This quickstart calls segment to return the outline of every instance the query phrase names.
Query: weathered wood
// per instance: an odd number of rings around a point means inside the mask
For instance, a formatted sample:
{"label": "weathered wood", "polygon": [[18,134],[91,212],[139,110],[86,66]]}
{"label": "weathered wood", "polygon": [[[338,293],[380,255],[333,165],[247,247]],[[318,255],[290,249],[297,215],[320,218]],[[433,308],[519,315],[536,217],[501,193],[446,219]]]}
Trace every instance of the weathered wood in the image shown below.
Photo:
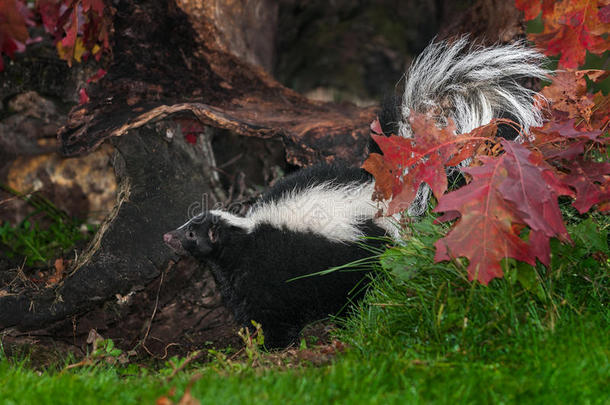
{"label": "weathered wood", "polygon": [[0,329],[16,325],[26,328],[32,328],[76,314],[91,308],[96,303],[102,303],[118,294],[127,295],[135,288],[144,286],[157,277],[173,256],[163,243],[162,236],[166,231],[185,221],[193,213],[188,210],[195,202],[199,211],[202,201],[214,204],[218,199],[210,180],[212,169],[198,146],[186,143],[181,137],[167,138],[167,134],[178,131],[178,126],[157,125],[143,127],[115,141],[116,154],[114,164],[119,184],[118,200],[113,213],[108,216],[88,249],[79,259],[74,268],[57,289],[45,289],[35,295],[4,296],[0,301]]}
{"label": "weathered wood", "polygon": [[[362,109],[349,104],[320,103],[311,101],[279,84],[260,67],[250,64],[225,51],[215,40],[218,30],[213,21],[202,18],[195,31],[184,12],[171,2],[137,2],[124,0],[119,2],[114,22],[115,28],[114,58],[107,75],[89,89],[90,102],[73,110],[66,125],[60,134],[64,153],[69,155],[85,153],[110,137],[125,135],[126,131],[156,119],[164,118],[176,112],[190,111],[204,124],[233,131],[242,135],[281,139],[286,148],[287,160],[295,165],[307,165],[317,161],[330,161],[337,158],[356,164],[363,160],[368,132],[368,125],[375,115],[374,108]],[[156,38],[168,38],[160,42]]]}

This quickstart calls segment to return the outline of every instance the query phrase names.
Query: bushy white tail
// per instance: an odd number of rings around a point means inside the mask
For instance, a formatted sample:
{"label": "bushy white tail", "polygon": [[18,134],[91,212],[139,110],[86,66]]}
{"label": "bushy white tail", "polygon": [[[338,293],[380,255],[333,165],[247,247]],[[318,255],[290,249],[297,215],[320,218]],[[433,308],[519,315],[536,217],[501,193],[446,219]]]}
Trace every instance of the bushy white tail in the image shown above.
{"label": "bushy white tail", "polygon": [[544,78],[550,72],[542,67],[545,58],[542,54],[520,42],[514,44],[489,47],[475,46],[470,44],[467,37],[462,37],[453,42],[432,42],[412,64],[407,75],[401,107],[402,120],[399,124],[399,134],[408,137],[412,135],[408,122],[408,117],[411,111],[430,114],[436,118],[442,126],[450,117],[456,124],[458,133],[466,133],[477,127],[488,123],[491,119],[506,116],[510,117],[520,123],[526,132],[532,126],[542,125],[542,114],[538,105],[534,105],[533,96],[534,92],[524,87],[518,81],[524,78]]}
{"label": "bushy white tail", "polygon": [[[415,60],[407,73],[404,94],[402,99],[398,132],[402,137],[411,137],[412,133],[408,120],[410,113],[414,111],[432,116],[441,125],[447,125],[448,119],[452,119],[456,126],[457,133],[465,133],[490,122],[493,118],[508,117],[518,122],[526,134],[531,126],[542,126],[542,117],[541,106],[535,102],[533,96],[535,92],[524,87],[519,81],[525,78],[545,78],[550,72],[543,67],[545,56],[521,42],[515,44],[486,47],[471,45],[465,35],[453,42],[433,42]],[[430,188],[423,183],[408,211],[409,216],[420,216],[425,212],[430,195]]]}

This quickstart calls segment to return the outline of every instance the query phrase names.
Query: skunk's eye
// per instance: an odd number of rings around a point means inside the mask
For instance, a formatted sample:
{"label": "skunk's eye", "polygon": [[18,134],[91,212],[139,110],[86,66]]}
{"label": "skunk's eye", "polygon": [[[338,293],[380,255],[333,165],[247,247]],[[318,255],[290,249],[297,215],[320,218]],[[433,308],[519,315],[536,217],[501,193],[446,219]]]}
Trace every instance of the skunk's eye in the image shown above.
{"label": "skunk's eye", "polygon": [[186,233],[186,238],[189,240],[195,240],[196,238],[196,236],[194,232],[195,231],[189,230]]}

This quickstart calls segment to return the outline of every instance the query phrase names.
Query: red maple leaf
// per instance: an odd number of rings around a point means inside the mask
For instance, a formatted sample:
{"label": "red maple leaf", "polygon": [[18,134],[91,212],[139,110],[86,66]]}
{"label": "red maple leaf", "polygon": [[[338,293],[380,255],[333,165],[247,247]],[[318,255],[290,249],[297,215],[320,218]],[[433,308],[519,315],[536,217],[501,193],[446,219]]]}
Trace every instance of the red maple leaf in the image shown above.
{"label": "red maple leaf", "polygon": [[362,168],[372,174],[375,179],[375,188],[378,193],[380,193],[379,197],[385,200],[389,200],[392,196],[392,192],[395,178],[397,177],[394,171],[396,169],[384,159],[382,155],[372,152],[362,166]]}
{"label": "red maple leaf", "polygon": [[95,82],[93,83],[97,82],[106,75],[107,71],[103,69],[100,68],[93,76],[89,77],[86,81],[88,83]]}
{"label": "red maple leaf", "polygon": [[83,12],[87,12],[91,10],[96,13],[101,17],[103,14],[105,5],[104,4],[103,0],[82,0],[82,2]]}
{"label": "red maple leaf", "polygon": [[556,0],[515,0],[516,8],[524,12],[525,21],[535,19],[542,12],[543,18],[553,11],[554,1]]}
{"label": "red maple leaf", "polygon": [[[435,261],[450,260],[461,256],[469,259],[468,273],[470,281],[476,279],[483,284],[488,284],[490,280],[496,277],[502,277],[503,273],[500,262],[503,258],[510,257],[535,265],[535,261],[526,242],[515,233],[513,226],[518,215],[514,207],[501,197],[497,188],[507,177],[507,171],[503,169],[503,158],[482,157],[483,166],[462,169],[472,177],[472,181],[467,185],[442,197],[434,212],[460,213],[460,217],[449,234],[435,243],[436,250]],[[442,217],[438,220],[448,219]]]}
{"label": "red maple leaf", "polygon": [[23,49],[24,44],[29,37],[28,31],[26,25],[29,19],[29,12],[27,8],[22,2],[15,0],[0,0],[0,72],[4,68],[1,54],[5,54],[12,58],[15,52]]}
{"label": "red maple leaf", "polygon": [[576,121],[572,120],[546,123],[542,128],[532,128],[536,138],[530,144],[539,151],[543,159],[556,168],[563,185],[571,187],[575,192],[573,205],[581,214],[590,210],[592,206],[597,204],[601,208],[605,207],[610,197],[608,183],[610,179],[610,162],[596,162],[585,159],[585,153],[595,149],[603,156],[610,141],[610,137],[602,136],[603,131],[599,129],[590,131],[580,130],[574,127]]}
{"label": "red maple leaf", "polygon": [[185,134],[184,136],[187,143],[195,145],[197,142],[197,134],[189,132],[190,133]]}
{"label": "red maple leaf", "polygon": [[40,14],[43,25],[46,31],[49,33],[57,40],[61,34],[60,19],[60,9],[64,3],[59,0],[37,0],[36,5],[39,14]]}
{"label": "red maple leaf", "polygon": [[392,195],[387,214],[391,215],[408,208],[415,198],[420,185],[424,182],[428,184],[437,199],[447,190],[447,180],[445,168],[450,165],[455,165],[473,155],[477,146],[494,135],[497,129],[495,121],[468,134],[455,135],[455,127],[451,121],[446,127],[439,128],[434,120],[428,118],[423,114],[413,113],[409,119],[414,135],[411,139],[392,135],[388,137],[383,135],[377,120],[371,125],[372,137],[377,143],[384,155],[371,154],[362,167],[373,175],[376,180],[376,191],[386,199]]}
{"label": "red maple leaf", "polygon": [[[549,6],[543,14],[544,32],[537,34],[529,34],[529,38],[544,49],[545,54],[550,55],[561,54],[558,67],[565,68],[576,68],[584,63],[586,51],[596,54],[600,54],[609,49],[609,39],[602,36],[608,33],[607,11],[605,2],[597,0],[564,0],[554,2],[552,12]],[[531,17],[539,5],[539,0],[527,8],[521,1],[517,3],[517,7],[527,12],[526,17]]]}
{"label": "red maple leaf", "polygon": [[[507,201],[511,201],[521,214],[519,220],[528,225],[531,230],[547,237],[547,241],[541,242],[548,246],[548,238],[556,237],[565,242],[571,240],[565,227],[560,209],[557,200],[559,195],[573,195],[572,190],[565,186],[555,174],[554,169],[545,162],[544,158],[540,153],[532,151],[517,143],[503,140],[502,144],[506,153],[503,166],[507,169],[507,179],[499,186],[498,190]],[[538,257],[543,263],[549,265],[548,257]]]}
{"label": "red maple leaf", "polygon": [[584,124],[587,129],[599,128],[607,122],[608,110],[609,105],[608,100],[608,96],[605,96],[600,92],[594,95],[587,92],[587,83],[584,76],[589,78],[592,82],[598,82],[604,79],[608,76],[608,72],[601,70],[583,70],[575,71],[574,70],[557,72],[553,80],[552,84],[544,88],[540,93],[550,101],[550,106],[554,113],[556,119],[574,118],[578,119],[578,125]]}
{"label": "red maple leaf", "polygon": [[596,204],[605,205],[610,201],[610,188],[608,184],[610,180],[610,163],[606,162],[596,162],[579,159],[571,162],[571,172],[562,179],[564,183],[574,188],[576,192],[576,197],[572,205],[582,214],[590,210],[591,207]]}
{"label": "red maple leaf", "polygon": [[587,145],[597,144],[601,145],[607,141],[599,137],[603,134],[602,130],[593,130],[589,131],[575,128],[575,119],[571,119],[563,121],[551,121],[547,122],[541,127],[532,128],[531,130],[534,137],[530,144],[540,152],[548,162],[558,166],[564,165],[565,161],[569,161],[583,154]]}
{"label": "red maple leaf", "polygon": [[[468,273],[471,280],[475,278],[485,285],[495,277],[502,277],[501,260],[509,257],[534,265],[536,257],[547,266],[550,261],[550,237],[557,237],[565,242],[570,240],[564,224],[557,200],[559,195],[570,195],[574,194],[556,176],[552,167],[546,164],[542,155],[514,142],[501,140],[505,153],[498,157],[478,157],[483,162],[483,166],[462,169],[473,178],[468,185],[443,196],[434,212],[446,212],[438,221],[454,219],[459,213],[459,219],[450,233],[435,244],[437,251],[435,260],[440,261],[462,256],[469,259]],[[526,224],[530,230],[530,236],[528,241],[521,238],[519,234]]]}
{"label": "red maple leaf", "polygon": [[198,135],[204,132],[205,128],[198,120],[187,118],[177,118],[173,120],[180,126],[180,128],[182,133],[187,143],[195,145],[197,143]]}
{"label": "red maple leaf", "polygon": [[88,103],[90,100],[90,99],[86,91],[86,89],[82,88],[79,91],[79,103],[80,105]]}

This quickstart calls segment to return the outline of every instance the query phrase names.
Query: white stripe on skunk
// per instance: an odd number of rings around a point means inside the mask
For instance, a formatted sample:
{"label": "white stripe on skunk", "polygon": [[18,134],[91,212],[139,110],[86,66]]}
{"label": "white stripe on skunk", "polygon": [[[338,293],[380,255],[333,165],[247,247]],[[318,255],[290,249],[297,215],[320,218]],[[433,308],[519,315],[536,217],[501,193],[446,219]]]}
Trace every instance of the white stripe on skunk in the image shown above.
{"label": "white stripe on skunk", "polygon": [[[235,215],[229,212],[220,210],[213,210],[209,212],[221,218],[231,225],[242,229],[248,233],[252,233],[260,225],[267,224],[279,229],[295,232],[310,232],[335,242],[354,242],[366,236],[361,228],[364,222],[373,219],[376,225],[381,227],[394,237],[398,237],[398,229],[393,220],[381,217],[375,218],[380,209],[379,204],[372,201],[371,197],[374,191],[374,182],[370,180],[363,183],[354,182],[346,184],[341,184],[330,182],[319,183],[300,190],[293,190],[283,194],[278,199],[255,204],[244,217]],[[192,221],[197,220],[197,217],[190,220],[178,229],[182,229]]]}

